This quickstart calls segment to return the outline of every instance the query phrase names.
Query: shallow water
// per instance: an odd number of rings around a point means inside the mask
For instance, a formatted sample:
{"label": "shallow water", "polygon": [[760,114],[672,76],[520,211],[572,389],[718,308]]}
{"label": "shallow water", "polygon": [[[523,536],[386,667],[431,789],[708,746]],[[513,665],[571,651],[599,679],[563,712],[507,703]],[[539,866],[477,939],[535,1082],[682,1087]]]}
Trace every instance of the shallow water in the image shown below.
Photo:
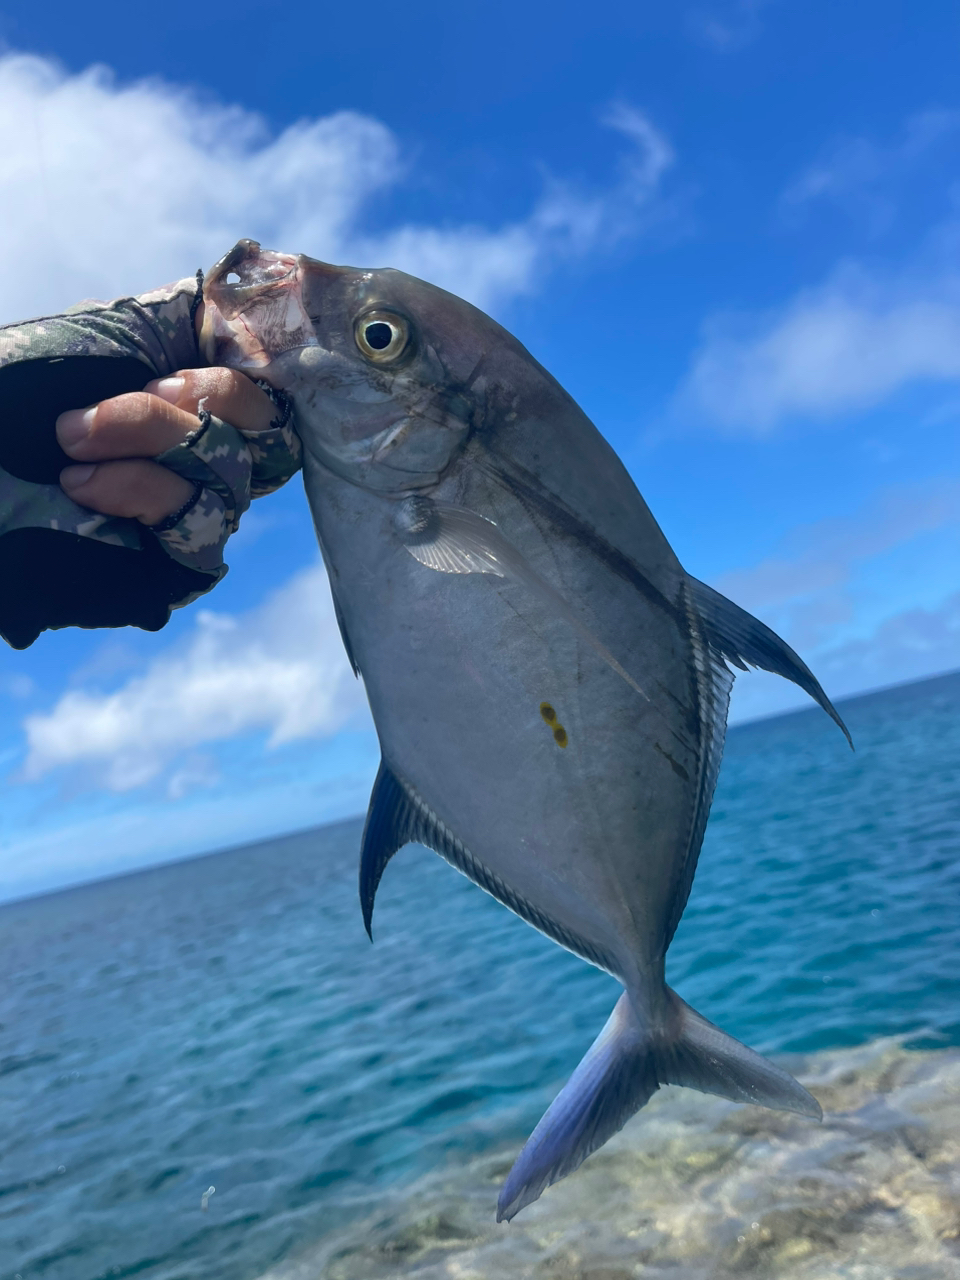
{"label": "shallow water", "polygon": [[[821,712],[807,712],[732,730],[694,894],[670,954],[670,982],[703,1014],[766,1053],[802,1053],[820,1100],[840,1108],[824,1127],[669,1089],[609,1147],[507,1228],[493,1229],[497,1185],[517,1149],[607,1016],[618,987],[525,926],[424,850],[406,849],[389,867],[378,897],[375,947],[364,938],[356,894],[357,822],[0,908],[0,1276],[70,1280],[135,1275],[154,1280],[253,1280],[268,1276],[491,1275],[593,1276],[755,1274],[953,1276],[956,1226],[958,1057],[934,1046],[960,1046],[960,675],[851,700],[842,708],[858,744],[855,756]],[[891,1140],[885,1108],[914,1117],[893,1125],[927,1137]],[[900,1043],[816,1055],[896,1035]],[[887,1272],[868,1250],[895,1247]]]}
{"label": "shallow water", "polygon": [[420,1280],[658,1280],[705,1280],[748,1275],[759,1280],[820,1280],[844,1277],[861,1280],[956,1280],[960,1275],[960,1053],[908,1051],[890,1040],[855,1051],[823,1052],[791,1063],[825,1105],[823,1125],[674,1089],[663,1090],[622,1134],[507,1227],[491,1222],[490,1194],[509,1168],[512,1156],[506,1151],[477,1158],[451,1176],[432,1175],[401,1196],[387,1196],[375,1215],[332,1235],[299,1261],[270,1270],[263,1280],[374,1280],[413,1275]]}

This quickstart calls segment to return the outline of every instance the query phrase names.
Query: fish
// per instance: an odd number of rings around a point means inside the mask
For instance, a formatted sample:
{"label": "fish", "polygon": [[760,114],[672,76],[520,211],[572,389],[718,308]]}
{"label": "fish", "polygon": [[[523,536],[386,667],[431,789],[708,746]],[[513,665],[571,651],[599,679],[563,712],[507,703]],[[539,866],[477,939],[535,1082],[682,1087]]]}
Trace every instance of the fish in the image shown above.
{"label": "fish", "polygon": [[684,570],[617,454],[566,391],[509,332],[468,302],[399,270],[340,267],[242,240],[206,277],[201,342],[206,360],[244,370],[291,398],[304,451],[304,480],[345,648],[369,701],[382,753],[361,842],[359,885],[364,924],[371,937],[375,894],[388,862],[408,842],[429,847],[534,928],[617,979],[624,988],[605,1026],[524,1145],[499,1194],[496,1218],[508,1221],[609,1139],[665,1084],[820,1119],[820,1105],[791,1075],[711,1024],[665,983],[665,957],[691,890],[722,756],[730,691],[736,670],[760,667],[796,683],[851,737],[834,707],[803,660],[766,625]]}

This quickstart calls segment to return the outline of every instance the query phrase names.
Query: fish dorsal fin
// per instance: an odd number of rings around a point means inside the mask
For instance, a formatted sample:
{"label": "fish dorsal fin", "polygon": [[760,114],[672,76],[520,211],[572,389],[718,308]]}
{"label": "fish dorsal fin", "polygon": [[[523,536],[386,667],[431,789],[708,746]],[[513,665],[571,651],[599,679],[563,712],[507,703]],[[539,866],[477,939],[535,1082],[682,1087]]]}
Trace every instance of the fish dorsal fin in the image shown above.
{"label": "fish dorsal fin", "polygon": [[535,928],[596,966],[612,972],[614,967],[612,958],[542,914],[536,907],[511,889],[502,879],[483,864],[445,824],[409,783],[402,781],[383,760],[374,785],[362,840],[360,874],[360,896],[365,926],[372,939],[371,922],[376,891],[386,866],[395,853],[407,843],[418,843],[437,853],[465,876]]}
{"label": "fish dorsal fin", "polygon": [[510,579],[524,587],[543,607],[562,619],[632,688],[646,699],[648,695],[586,624],[564,596],[536,572],[519,550],[506,539],[494,523],[468,509],[437,502],[422,496],[407,498],[399,507],[395,523],[405,547],[412,556],[425,566],[440,572],[460,574],[481,573]]}
{"label": "fish dorsal fin", "polygon": [[726,659],[742,670],[752,666],[780,675],[798,685],[835,721],[853,748],[852,738],[842,719],[810,670],[798,655],[771,629],[734,603],[702,582],[689,577],[687,581],[709,645]]}
{"label": "fish dorsal fin", "polygon": [[716,786],[723,754],[730,694],[735,677],[718,652],[713,650],[705,636],[702,622],[691,599],[692,593],[685,590],[684,596],[688,614],[693,658],[700,734],[699,767],[691,825],[684,859],[679,869],[679,877],[664,937],[664,951],[669,946],[689,898]]}
{"label": "fish dorsal fin", "polygon": [[691,889],[723,755],[729,699],[734,677],[726,662],[746,671],[749,664],[779,674],[799,685],[823,707],[851,740],[847,729],[811,672],[794,651],[769,628],[707,585],[687,575],[684,595],[688,616],[695,671],[701,739],[700,766],[692,821],[686,852],[664,938],[665,947],[669,945],[684,910]]}

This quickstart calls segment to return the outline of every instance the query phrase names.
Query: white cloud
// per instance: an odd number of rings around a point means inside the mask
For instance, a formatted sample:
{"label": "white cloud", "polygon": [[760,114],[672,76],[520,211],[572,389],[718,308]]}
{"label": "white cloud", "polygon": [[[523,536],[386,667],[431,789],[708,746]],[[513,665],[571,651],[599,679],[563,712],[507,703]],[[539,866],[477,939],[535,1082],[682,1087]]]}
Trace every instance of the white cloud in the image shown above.
{"label": "white cloud", "polygon": [[644,225],[639,215],[653,205],[662,174],[673,159],[667,143],[642,115],[627,108],[616,108],[606,122],[630,140],[631,156],[610,188],[591,198],[553,187],[526,219],[499,228],[403,226],[376,237],[361,234],[366,203],[402,178],[400,147],[392,132],[380,121],[349,111],[297,123],[274,137],[258,116],[237,106],[221,106],[158,80],[119,85],[104,67],[69,76],[51,62],[32,56],[10,55],[0,59],[0,120],[7,122],[0,173],[0,203],[4,209],[5,252],[0,267],[3,322],[58,309],[84,298],[142,291],[209,265],[242,236],[331,260],[398,266],[424,275],[488,308],[532,287],[538,274],[560,258],[593,251]]}
{"label": "white cloud", "polygon": [[44,818],[23,824],[0,840],[0,901],[32,894],[232,846],[242,845],[358,815],[364,811],[377,766],[376,742],[374,738],[361,749],[354,747],[338,770],[335,762],[309,753],[291,777],[243,779],[242,785],[173,798],[165,795],[107,798],[107,804],[51,806]]}
{"label": "white cloud", "polygon": [[895,682],[903,682],[956,669],[960,663],[960,591],[947,597],[937,608],[918,607],[901,611],[884,620],[867,636],[825,649],[817,661],[823,676],[840,696]]}
{"label": "white cloud", "polygon": [[587,195],[558,180],[551,180],[545,193],[526,219],[492,232],[478,225],[448,229],[406,225],[376,238],[356,239],[351,247],[355,260],[389,263],[460,294],[488,309],[501,298],[533,291],[544,273],[558,262],[578,258],[601,247],[605,249],[655,223],[666,209],[657,199],[663,178],[676,159],[666,137],[640,112],[625,104],[617,104],[606,113],[601,122],[622,135],[632,144],[622,159],[617,180],[602,192]]}
{"label": "white cloud", "polygon": [[[938,606],[904,609],[885,619],[862,636],[821,649],[809,662],[832,700],[879,688],[956,670],[960,664],[960,592],[950,594]],[[812,704],[799,690],[777,677],[753,671],[736,679],[731,706],[731,723],[741,722]]]}
{"label": "white cloud", "polygon": [[747,569],[733,570],[722,575],[713,585],[749,610],[776,608],[849,580],[853,566],[905,543],[922,534],[960,523],[960,479],[944,477],[920,484],[891,488],[877,493],[865,508],[852,516],[822,520],[793,531],[784,552]]}
{"label": "white cloud", "polygon": [[[800,290],[792,299],[761,314],[718,314],[705,323],[703,340],[674,404],[681,415],[710,422],[732,432],[762,436],[790,419],[829,419],[872,408],[908,385],[921,382],[956,382],[960,377],[960,271],[957,266],[960,223],[954,215],[930,231],[898,268],[884,270],[844,261],[819,285]],[[871,233],[883,232],[896,216],[897,202],[921,163],[931,163],[937,147],[960,141],[960,111],[931,110],[909,117],[895,137],[884,146],[863,138],[843,138],[836,141],[790,185],[781,198],[781,211],[796,219],[817,202],[828,201],[865,220]],[[941,156],[936,179],[942,184],[943,160]]]}
{"label": "white cloud", "polygon": [[772,0],[735,0],[722,6],[714,5],[711,9],[697,8],[687,13],[687,28],[696,40],[719,53],[730,53],[740,50],[755,39],[761,31],[760,16],[763,9],[769,6]]}
{"label": "white cloud", "polygon": [[763,436],[790,418],[826,419],[875,406],[907,384],[923,381],[955,381],[960,379],[960,280],[952,269],[940,275],[927,273],[882,280],[855,266],[843,266],[821,287],[804,290],[780,309],[754,319],[719,318],[707,323],[704,341],[677,399],[677,411],[702,417],[730,431]]}
{"label": "white cloud", "polygon": [[146,289],[209,264],[244,233],[305,247],[337,247],[366,197],[397,177],[398,145],[383,124],[349,111],[298,124],[272,139],[260,118],[242,109],[201,102],[184,90],[154,80],[120,87],[103,67],[70,77],[43,58],[13,55],[0,60],[0,118],[6,122],[0,182],[7,246],[1,269],[5,319],[64,306],[83,297]]}
{"label": "white cloud", "polygon": [[[300,738],[332,735],[356,717],[363,717],[366,701],[343,652],[324,571],[317,567],[300,572],[256,609],[237,617],[200,610],[191,637],[157,657],[147,668],[108,693],[76,688],[65,693],[49,712],[30,715],[24,722],[28,751],[23,777],[32,782],[58,766],[83,766],[112,791],[131,790],[157,777],[171,762],[198,747],[256,731],[267,732],[269,747]],[[201,756],[194,778],[189,780],[182,764],[169,780],[168,791],[176,799],[192,786],[213,784],[211,762]]]}
{"label": "white cloud", "polygon": [[[716,588],[765,621],[802,654],[832,698],[934,674],[960,665],[960,597],[953,593],[960,515],[960,479],[946,477],[881,492],[852,516],[824,520],[793,530],[779,554],[751,567],[725,573],[712,582]],[[738,680],[731,718],[742,720],[805,704],[804,694],[776,677],[753,673]],[[906,603],[919,591],[940,602],[926,607]],[[884,581],[882,597],[878,596],[872,583]]]}
{"label": "white cloud", "polygon": [[788,187],[782,197],[781,206],[784,213],[794,218],[806,212],[812,203],[826,201],[865,221],[870,232],[878,235],[890,226],[896,215],[898,191],[922,163],[929,160],[938,146],[956,138],[960,132],[960,112],[947,110],[930,110],[910,116],[894,138],[888,144],[879,144],[867,138],[843,137],[834,140]]}

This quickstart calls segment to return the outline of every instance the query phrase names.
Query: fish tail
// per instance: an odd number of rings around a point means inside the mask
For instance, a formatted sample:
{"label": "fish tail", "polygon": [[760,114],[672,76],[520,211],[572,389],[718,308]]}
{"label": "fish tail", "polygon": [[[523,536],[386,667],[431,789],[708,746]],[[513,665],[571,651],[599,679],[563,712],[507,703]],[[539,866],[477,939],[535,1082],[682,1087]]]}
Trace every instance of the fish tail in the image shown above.
{"label": "fish tail", "polygon": [[604,1144],[664,1084],[682,1085],[737,1101],[797,1112],[820,1120],[822,1114],[819,1104],[792,1076],[734,1039],[695,1012],[668,988],[669,1014],[666,1027],[641,1025],[626,992],[619,1000],[602,1031],[537,1126],[508,1175],[499,1198],[497,1221],[509,1220],[551,1185],[577,1168],[587,1156]]}

